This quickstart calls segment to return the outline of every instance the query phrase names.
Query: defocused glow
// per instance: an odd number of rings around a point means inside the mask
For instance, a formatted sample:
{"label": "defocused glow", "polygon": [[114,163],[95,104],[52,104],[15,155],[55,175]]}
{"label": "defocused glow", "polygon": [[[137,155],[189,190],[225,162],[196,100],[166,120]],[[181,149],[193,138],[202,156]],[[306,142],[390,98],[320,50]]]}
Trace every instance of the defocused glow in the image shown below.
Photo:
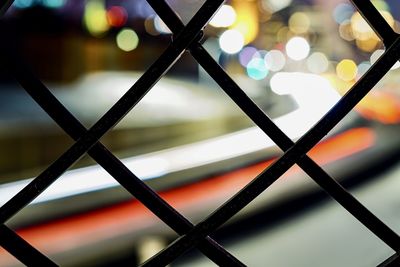
{"label": "defocused glow", "polygon": [[305,33],[309,30],[310,26],[310,20],[308,16],[305,13],[301,12],[294,12],[296,13],[292,14],[289,20],[289,27],[291,31],[297,34],[300,34]]}
{"label": "defocused glow", "polygon": [[318,52],[314,52],[314,53],[310,55],[310,56],[307,60],[307,67],[311,73],[320,74],[327,71],[329,66],[329,62],[327,58],[324,53]]}
{"label": "defocused glow", "polygon": [[[175,173],[197,167],[206,166],[211,163],[217,163],[227,159],[232,159],[253,153],[267,153],[270,148],[277,145],[257,127],[247,129],[204,141],[130,158],[124,159],[123,163],[143,180],[156,179],[168,179],[168,174]],[[42,194],[30,204],[35,204],[97,191],[115,188],[121,185],[98,165],[74,170],[67,172]],[[318,152],[325,151],[336,144],[345,144],[340,146],[346,148],[339,153],[343,157],[365,148],[372,146],[374,142],[374,136],[371,128],[356,128],[333,137],[331,142],[321,144],[310,152],[311,157],[319,155]],[[304,134],[307,128],[294,122],[302,120],[306,112],[292,112],[273,120],[293,141]],[[0,184],[0,205],[3,205],[34,179],[26,179],[21,181]],[[395,103],[396,115],[399,122],[398,107],[400,103]],[[137,172],[137,169],[146,169],[147,173]],[[313,122],[306,119],[307,125]],[[209,155],[203,151],[210,151]],[[300,106],[300,110],[304,108]]]}
{"label": "defocused glow", "polygon": [[291,32],[290,31],[288,27],[284,26],[285,27],[282,27],[277,31],[276,36],[278,42],[282,43],[286,43]]}
{"label": "defocused glow", "polygon": [[160,33],[155,27],[155,16],[150,16],[145,19],[144,26],[147,33],[154,36],[160,35]]}
{"label": "defocused glow", "polygon": [[268,70],[266,65],[264,59],[256,57],[252,59],[251,60],[248,64],[246,69],[249,77],[255,80],[261,80],[265,78],[268,74]]}
{"label": "defocused glow", "polygon": [[371,66],[372,65],[368,62],[367,61],[363,62],[358,65],[357,76],[358,79],[362,77],[369,69]]}
{"label": "defocused glow", "polygon": [[247,44],[253,41],[257,36],[259,32],[259,12],[258,5],[256,1],[252,1],[232,0],[232,4],[235,9],[237,14],[235,23],[233,24],[231,28],[241,32],[244,38],[244,44]]}
{"label": "defocused glow", "polygon": [[236,30],[227,30],[220,36],[219,40],[219,44],[221,48],[225,53],[232,54],[238,53],[243,47],[244,45],[244,39],[243,34]]}
{"label": "defocused glow", "polygon": [[[216,163],[257,152],[276,146],[274,142],[269,138],[257,127],[255,127],[191,144],[128,158],[123,160],[124,165],[131,170],[142,180],[157,179],[166,179],[165,175],[202,166],[212,163]],[[271,80],[271,89],[278,94],[293,94],[299,106],[297,110],[274,119],[277,126],[281,129],[293,140],[302,136],[338,100],[339,96],[327,80],[317,75],[298,73],[277,73]],[[42,194],[31,203],[38,203],[76,195],[119,186],[119,184],[103,168],[95,166],[73,170],[67,172]],[[33,180],[27,179],[22,181],[14,182],[0,185],[0,205],[2,205]]]}
{"label": "defocused glow", "polygon": [[27,8],[33,5],[34,0],[15,0],[13,4],[14,7],[19,8]]}
{"label": "defocused glow", "polygon": [[278,119],[274,120],[277,124],[287,125],[283,132],[293,137],[294,132],[299,131],[301,132],[306,131],[310,128],[332,107],[337,103],[340,98],[339,94],[332,86],[328,80],[316,74],[302,73],[292,73],[278,72],[271,78],[270,82],[271,90],[280,95],[291,94],[300,108],[295,111],[290,113]]}
{"label": "defocused glow", "polygon": [[59,8],[65,5],[66,1],[67,0],[42,0],[42,4],[47,7],[50,8]]}
{"label": "defocused glow", "polygon": [[171,32],[167,25],[163,22],[159,16],[155,16],[154,19],[154,26],[157,31],[163,34],[170,34]]}
{"label": "defocused glow", "polygon": [[357,72],[357,66],[354,61],[353,61],[349,59],[345,59],[341,61],[340,61],[338,65],[336,66],[336,70],[337,76],[341,79],[345,81],[351,81],[356,78]]}
{"label": "defocused glow", "polygon": [[108,31],[109,27],[107,20],[106,13],[104,6],[105,5],[100,2],[96,1],[89,1],[86,5],[84,15],[84,20],[83,20],[86,27],[90,34],[97,37],[101,37],[102,36]]}
{"label": "defocused glow", "polygon": [[333,17],[335,21],[339,24],[343,23],[345,21],[350,19],[354,12],[354,8],[351,4],[343,3],[339,3],[335,8],[333,12]]}
{"label": "defocused glow", "polygon": [[228,27],[232,25],[235,22],[236,18],[236,13],[232,6],[228,5],[223,5],[218,11],[215,15],[210,22],[210,26],[211,25],[215,27]]}
{"label": "defocused glow", "polygon": [[364,51],[369,52],[373,52],[380,43],[380,42],[381,41],[376,38],[370,38],[365,40],[360,39],[356,39],[356,43],[357,47]]}
{"label": "defocused glow", "polygon": [[246,67],[257,51],[257,49],[253,47],[249,46],[242,49],[239,55],[239,60],[240,64],[244,67]]}
{"label": "defocused glow", "polygon": [[382,10],[386,11],[390,11],[390,9],[387,3],[383,0],[373,0],[371,1],[373,5],[374,5],[376,9],[380,11]]}
{"label": "defocused glow", "polygon": [[[92,166],[69,171],[61,178],[54,183],[46,193],[42,194],[31,203],[39,203],[52,200],[81,194],[114,187],[118,186],[118,183],[103,169],[95,166]],[[135,172],[135,174],[143,180],[159,177],[171,171],[170,162],[165,158],[152,154],[129,158],[124,160],[123,161],[126,166]],[[6,184],[8,185],[0,185],[0,190],[4,191],[6,188],[7,194],[1,195],[0,202],[1,205],[19,191],[25,183],[30,181],[32,179],[25,179],[27,180]]]}
{"label": "defocused glow", "polygon": [[370,57],[370,61],[371,65],[375,63],[384,52],[384,50],[382,49],[378,49],[372,53]]}
{"label": "defocused glow", "polygon": [[281,70],[285,66],[286,60],[284,55],[281,51],[277,50],[271,50],[266,54],[264,58],[266,66],[270,71],[274,71],[275,72]]}
{"label": "defocused glow", "polygon": [[139,262],[143,262],[142,261],[150,258],[155,254],[160,251],[168,245],[169,244],[165,241],[167,240],[161,236],[150,235],[146,235],[148,236],[141,237],[139,243],[140,241],[140,247],[139,245],[136,251],[136,254]]}
{"label": "defocused glow", "polygon": [[374,33],[370,26],[368,24],[363,18],[359,12],[355,12],[351,18],[351,25],[353,33],[356,39],[366,40],[373,37]]}
{"label": "defocused glow", "polygon": [[294,60],[300,60],[305,59],[308,55],[310,51],[310,46],[306,39],[302,37],[293,37],[287,42],[286,47],[286,52],[289,57]]}
{"label": "defocused glow", "polygon": [[268,53],[268,51],[266,50],[258,50],[253,56],[253,58],[259,58],[264,59],[264,58]]}
{"label": "defocused glow", "polygon": [[266,9],[270,10],[272,12],[276,12],[284,8],[285,8],[291,4],[292,0],[262,0],[262,6]]}
{"label": "defocused glow", "polygon": [[341,37],[342,38],[347,41],[353,41],[355,38],[353,34],[353,31],[351,26],[351,22],[350,20],[346,20],[340,24],[339,29],[339,33]]}
{"label": "defocused glow", "polygon": [[[364,20],[359,12],[355,12],[357,13],[354,13],[351,19],[351,25],[353,33],[356,39],[363,40],[367,40],[371,38],[373,38],[377,40],[379,40],[378,36],[377,36],[365,20]],[[391,27],[393,27],[395,22],[393,16],[387,11],[380,11],[380,13]]]}
{"label": "defocused glow", "polygon": [[268,27],[265,27],[264,32],[265,33],[271,35],[276,35],[278,31],[284,27],[286,27],[284,23],[282,21],[278,21],[272,20],[268,22]]}
{"label": "defocused glow", "polygon": [[387,11],[380,11],[380,13],[386,21],[391,27],[393,27],[395,23],[395,21],[391,13]]}
{"label": "defocused glow", "polygon": [[[381,41],[378,37],[368,25],[361,17],[360,13],[356,13],[352,18],[352,30],[356,39],[356,45],[362,50],[368,52],[372,52],[380,45]],[[387,11],[379,11],[389,25],[394,28],[395,22],[391,14]]]}
{"label": "defocused glow", "polygon": [[365,97],[359,103],[356,107],[356,110],[364,117],[371,120],[375,120],[385,124],[398,124],[400,121],[400,103],[397,97],[393,94],[380,91],[373,91]]}
{"label": "defocused glow", "polygon": [[126,22],[128,17],[127,12],[124,7],[120,6],[112,6],[107,12],[107,20],[109,24],[110,25],[114,27],[122,27]]}
{"label": "defocused glow", "polygon": [[128,52],[133,50],[137,47],[139,43],[139,39],[138,36],[135,31],[131,30],[133,29],[124,28],[117,34],[116,41],[119,48],[124,51]]}
{"label": "defocused glow", "polygon": [[[383,55],[384,51],[383,49],[378,49],[372,53],[370,59],[371,66],[373,64]],[[400,68],[400,64],[398,60],[392,67],[391,69],[393,70],[396,69]]]}
{"label": "defocused glow", "polygon": [[66,0],[42,0],[42,4],[47,7],[50,8],[59,8],[65,5]]}
{"label": "defocused glow", "polygon": [[383,49],[378,49],[372,53],[370,57],[370,61],[371,65],[373,64],[383,55],[384,51]]}

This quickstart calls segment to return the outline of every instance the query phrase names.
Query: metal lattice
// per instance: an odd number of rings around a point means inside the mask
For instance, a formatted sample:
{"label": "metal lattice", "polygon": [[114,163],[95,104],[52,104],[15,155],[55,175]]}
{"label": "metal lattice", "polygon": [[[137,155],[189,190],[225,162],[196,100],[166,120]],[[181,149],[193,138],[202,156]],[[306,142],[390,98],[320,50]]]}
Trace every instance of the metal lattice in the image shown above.
{"label": "metal lattice", "polygon": [[[172,31],[174,38],[166,50],[117,103],[90,129],[86,129],[51,93],[42,82],[25,67],[21,58],[17,55],[13,55],[6,49],[1,49],[3,62],[18,81],[38,104],[43,108],[62,129],[76,141],[67,151],[15,196],[0,208],[0,244],[25,265],[54,266],[53,262],[4,224],[45,190],[65,172],[74,162],[87,153],[125,188],[166,224],[181,236],[159,253],[144,263],[143,266],[165,266],[191,248],[196,247],[216,264],[224,266],[243,266],[243,264],[209,236],[263,192],[292,166],[297,164],[316,182],[349,212],[396,253],[379,266],[398,266],[400,245],[400,237],[358,201],[311,159],[306,155],[326,134],[350,112],[390,69],[400,57],[400,38],[386,22],[370,1],[352,0],[352,2],[384,43],[386,51],[370,69],[314,127],[294,144],[238,86],[212,58],[200,43],[203,34],[202,30],[225,0],[207,0],[186,26],[164,0],[146,0]],[[285,153],[240,191],[200,223],[194,225],[167,203],[136,176],[99,142],[100,138],[116,125],[146,94],[163,76],[185,51],[189,51],[194,58],[233,100]],[[3,0],[0,5],[0,15],[4,15],[14,0]]]}

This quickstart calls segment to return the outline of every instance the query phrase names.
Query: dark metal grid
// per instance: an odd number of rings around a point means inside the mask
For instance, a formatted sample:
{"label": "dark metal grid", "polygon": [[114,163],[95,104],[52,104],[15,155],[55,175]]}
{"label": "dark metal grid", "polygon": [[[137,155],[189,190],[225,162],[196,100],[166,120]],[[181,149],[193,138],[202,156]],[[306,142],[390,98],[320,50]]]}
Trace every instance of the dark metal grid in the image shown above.
{"label": "dark metal grid", "polygon": [[[128,191],[144,204],[168,225],[179,234],[187,232],[193,225],[154,192],[136,176],[111,153],[102,145],[98,142],[88,153],[94,159],[118,181]],[[21,64],[21,59],[15,60],[16,54],[10,58],[6,53],[4,56],[7,60],[8,66],[18,81],[35,100],[70,136],[76,140],[87,131],[72,114],[67,111],[64,107],[36,77],[26,68]],[[200,250],[211,258],[215,263],[222,264],[222,263],[241,264],[236,259],[223,250],[221,246],[212,239],[208,238],[206,242],[200,246]],[[0,211],[0,218],[7,213]],[[17,209],[11,203],[10,207]]]}
{"label": "dark metal grid", "polygon": [[[15,77],[27,91],[56,122],[77,142],[30,184],[20,192],[0,209],[1,223],[5,222],[40,194],[80,157],[87,152],[133,195],[141,201],[162,220],[182,236],[143,265],[150,266],[159,266],[167,264],[196,244],[202,252],[219,265],[244,265],[208,236],[265,190],[289,168],[296,163],[315,181],[346,209],[391,248],[398,252],[400,247],[400,237],[376,217],[312,160],[305,154],[314,146],[363,98],[390,69],[399,57],[400,42],[396,34],[369,1],[354,0],[353,3],[389,49],[385,53],[371,68],[325,116],[295,144],[257,107],[210,56],[199,43],[202,33],[202,29],[224,0],[207,1],[185,27],[173,10],[163,1],[147,0],[153,8],[173,31],[176,37],[168,48],[161,56],[126,94],[88,131],[59,103],[43,84],[25,68],[17,67],[15,63],[22,61],[15,55],[10,57],[4,49],[4,56]],[[127,114],[165,73],[185,50],[189,50],[199,63],[245,113],[286,153],[249,184],[202,222],[194,226],[152,191],[131,172],[101,144],[97,141]],[[1,244],[12,254],[25,263],[32,263],[41,260],[43,265],[54,264],[3,224],[0,228]],[[380,266],[394,266],[398,261],[398,253],[383,262]],[[9,0],[0,5],[0,15],[4,14],[13,1]]]}
{"label": "dark metal grid", "polygon": [[[180,234],[187,232],[193,225],[185,218],[163,200],[132,173],[114,156],[101,144],[96,144],[88,153],[113,176],[120,183],[133,195],[143,203],[167,224]],[[52,118],[72,137],[77,141],[87,130],[65,109],[42,83],[27,69],[21,66],[22,59],[16,60],[17,54],[10,57],[8,53],[3,53],[4,58],[7,60],[7,65],[19,82],[27,91]],[[46,176],[42,174],[23,190],[29,194],[23,192],[18,194],[11,200],[4,205],[0,211],[0,219],[4,222],[26,205],[38,195],[58,177],[59,173],[56,172],[54,176],[48,175],[47,179],[51,179],[51,183],[40,183],[36,180],[40,177]],[[200,245],[200,250],[207,255],[216,263],[221,265],[224,264],[243,265],[235,258],[223,249],[220,245],[209,237],[204,244]],[[180,43],[182,48],[172,44],[170,48],[170,52],[164,52],[167,56],[167,62],[174,62],[184,50],[185,42],[189,43],[192,40],[184,41],[177,41],[173,43]],[[166,70],[159,67],[161,63],[168,64],[159,59],[147,73],[154,75],[150,77],[142,77],[141,79],[145,81],[158,80]],[[223,1],[219,1],[207,6],[204,6],[202,11],[198,13],[198,17],[209,18]],[[197,18],[194,25],[195,29],[188,28],[187,33],[182,33],[194,38],[198,35],[201,29],[205,25],[200,25]],[[114,120],[123,118],[114,115],[116,113],[108,112],[109,116],[114,116]],[[126,104],[125,109],[132,108],[138,101],[138,100],[130,107]],[[136,96],[139,100],[144,93]],[[125,99],[133,97],[124,95]],[[49,169],[58,162],[57,161],[48,168]],[[52,173],[46,169],[45,173]],[[136,88],[142,85],[137,83]],[[107,132],[108,128],[102,131]],[[25,198],[25,202],[20,200]],[[64,157],[67,159],[74,160],[70,158]],[[208,19],[206,21],[201,23],[205,24]],[[63,158],[64,154],[58,161]]]}

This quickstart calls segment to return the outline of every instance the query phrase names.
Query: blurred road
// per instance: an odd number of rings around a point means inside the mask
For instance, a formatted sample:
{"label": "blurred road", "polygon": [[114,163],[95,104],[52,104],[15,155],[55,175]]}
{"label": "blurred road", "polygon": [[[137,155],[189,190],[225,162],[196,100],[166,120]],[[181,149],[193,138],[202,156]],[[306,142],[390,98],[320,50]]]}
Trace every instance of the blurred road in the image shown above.
{"label": "blurred road", "polygon": [[[222,242],[227,249],[249,266],[298,267],[321,266],[327,267],[348,266],[356,267],[375,266],[395,253],[333,200],[325,201],[302,213],[266,229],[260,229],[246,233],[230,242]],[[398,163],[389,170],[370,181],[355,188],[352,192],[357,198],[396,232],[400,234],[400,197],[399,193],[400,183],[400,163]],[[214,266],[212,262],[202,256],[189,259],[187,257],[176,262],[173,266]]]}

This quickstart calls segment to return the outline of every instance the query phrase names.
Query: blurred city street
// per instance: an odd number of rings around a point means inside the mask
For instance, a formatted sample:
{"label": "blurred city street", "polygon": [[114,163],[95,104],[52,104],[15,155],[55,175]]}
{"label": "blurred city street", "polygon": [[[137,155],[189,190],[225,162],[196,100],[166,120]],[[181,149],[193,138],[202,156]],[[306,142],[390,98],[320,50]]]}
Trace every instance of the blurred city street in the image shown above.
{"label": "blurred city street", "polygon": [[[1,12],[11,4],[0,20],[0,52],[6,53],[0,59],[0,208],[0,226],[10,230],[62,266],[123,266],[142,263],[205,218],[238,192],[245,192],[231,208],[233,218],[215,233],[215,239],[248,266],[297,267],[355,267],[376,266],[395,253],[389,247],[320,188],[328,188],[351,209],[361,207],[347,198],[340,185],[345,187],[373,213],[396,232],[400,234],[400,138],[400,64],[393,55],[396,43],[381,40],[381,34],[354,0],[225,0],[212,17],[204,16],[193,23],[199,29],[183,30],[179,18],[186,27],[197,11],[212,12],[206,0],[167,0],[163,2],[139,0],[16,0],[0,3]],[[400,0],[372,0],[366,5],[389,35],[397,40],[400,29]],[[171,266],[213,266],[213,262],[194,249],[173,262]],[[7,246],[0,248],[0,266],[20,266]],[[247,191],[248,184],[260,186]]]}
{"label": "blurred city street", "polygon": [[[372,233],[333,200],[326,199],[284,220],[264,228],[261,224],[274,219],[268,218],[268,214],[261,218],[256,217],[262,221],[256,224],[256,228],[249,223],[243,226],[237,226],[242,230],[235,235],[222,240],[222,242],[231,253],[241,259],[249,266],[299,267],[318,266],[330,267],[345,266],[359,267],[376,266],[395,253],[389,248]],[[400,232],[400,215],[399,211],[400,201],[398,190],[400,183],[400,164],[398,163],[384,173],[377,175],[367,182],[357,186],[350,191],[375,214],[392,228],[395,232]],[[187,256],[186,261],[177,262],[171,266],[189,266],[198,267],[215,266],[210,260],[204,257],[199,257],[197,253],[197,258],[193,256]]]}

